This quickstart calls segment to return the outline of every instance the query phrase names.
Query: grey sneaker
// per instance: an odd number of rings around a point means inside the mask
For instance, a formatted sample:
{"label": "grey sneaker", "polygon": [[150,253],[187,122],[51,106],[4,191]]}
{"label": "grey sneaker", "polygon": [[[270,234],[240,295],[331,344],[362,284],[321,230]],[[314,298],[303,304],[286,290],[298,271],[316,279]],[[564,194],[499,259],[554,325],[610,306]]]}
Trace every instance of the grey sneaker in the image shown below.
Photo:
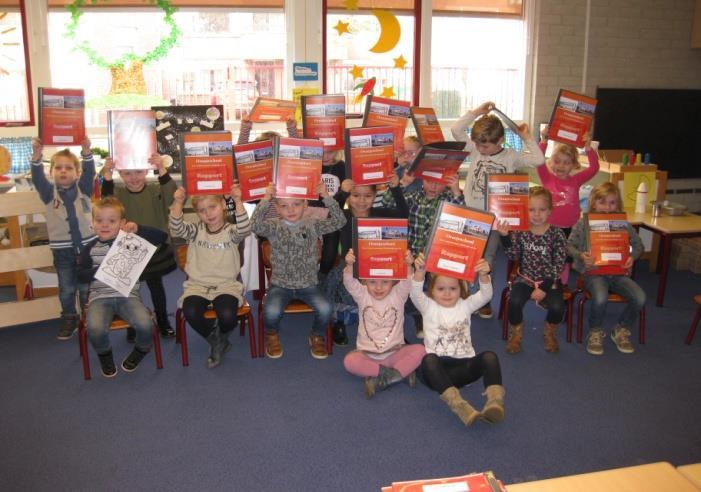
{"label": "grey sneaker", "polygon": [[604,332],[601,330],[590,330],[587,339],[587,345],[586,349],[589,354],[596,355],[601,355],[604,353],[603,346],[603,340],[605,336]]}
{"label": "grey sneaker", "polygon": [[624,327],[620,326],[616,326],[612,332],[611,337],[620,352],[625,353],[633,353],[635,350],[630,340],[631,331]]}
{"label": "grey sneaker", "polygon": [[122,365],[122,369],[127,372],[133,372],[138,366],[142,360],[148,352],[143,352],[136,347],[135,347],[129,355],[123,360]]}

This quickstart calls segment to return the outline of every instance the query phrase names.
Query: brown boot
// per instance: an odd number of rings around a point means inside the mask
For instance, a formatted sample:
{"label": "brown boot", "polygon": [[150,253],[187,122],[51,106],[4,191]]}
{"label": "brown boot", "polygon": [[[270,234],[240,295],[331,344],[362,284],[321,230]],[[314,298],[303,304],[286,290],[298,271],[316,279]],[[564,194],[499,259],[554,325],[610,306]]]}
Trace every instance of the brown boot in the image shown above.
{"label": "brown boot", "polygon": [[558,325],[556,324],[545,322],[544,327],[544,347],[546,352],[551,353],[555,353],[559,351],[559,347],[557,339],[557,331]]}
{"label": "brown boot", "polygon": [[268,358],[275,359],[282,357],[283,351],[278,332],[269,332],[265,331],[265,354]]}
{"label": "brown boot", "polygon": [[517,325],[510,325],[509,336],[506,346],[506,351],[509,353],[516,353],[520,352],[523,335],[523,321]]}
{"label": "brown boot", "polygon": [[481,413],[482,415],[482,420],[491,423],[496,423],[501,422],[504,418],[504,402],[505,390],[503,386],[499,385],[490,385],[484,390],[486,391],[482,394],[486,396],[486,403]]}
{"label": "brown boot", "polygon": [[464,424],[466,426],[470,426],[481,414],[474,409],[471,405],[462,398],[457,388],[453,386],[445,390],[439,397],[448,405],[452,412],[456,414]]}

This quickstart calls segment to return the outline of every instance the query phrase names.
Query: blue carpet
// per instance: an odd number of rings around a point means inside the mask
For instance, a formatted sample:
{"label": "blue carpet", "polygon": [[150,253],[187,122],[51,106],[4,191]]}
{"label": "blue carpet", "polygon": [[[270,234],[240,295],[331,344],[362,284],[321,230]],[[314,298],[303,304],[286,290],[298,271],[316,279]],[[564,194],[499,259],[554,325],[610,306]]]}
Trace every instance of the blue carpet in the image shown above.
{"label": "blue carpet", "polygon": [[[529,305],[523,354],[506,355],[498,321],[473,318],[473,340],[478,351],[492,349],[501,357],[508,413],[503,423],[492,427],[479,422],[467,430],[430,389],[397,386],[367,402],[364,397],[361,380],[344,372],[341,359],[349,349],[339,349],[325,362],[310,358],[306,341],[310,316],[286,317],[281,334],[286,354],[281,360],[249,359],[247,338],[234,337],[234,346],[221,368],[205,369],[206,343],[190,330],[190,367],[181,367],[178,348],[171,339],[163,342],[165,369],[158,371],[150,354],[136,372],[107,380],[100,375],[97,357],[91,353],[92,381],[83,381],[77,341],[55,341],[58,320],[0,330],[0,490],[331,490],[372,491],[393,481],[453,475],[492,469],[506,484],[663,460],[678,465],[701,461],[701,334],[691,347],[682,343],[695,309],[691,296],[701,291],[698,274],[671,271],[665,309],[654,307],[657,277],[642,265],[637,276],[648,295],[648,342],[633,355],[619,354],[609,339],[602,357],[589,356],[582,345],[565,343],[562,325],[560,354],[550,355],[542,351],[542,310]],[[122,333],[113,333],[114,355],[120,362],[130,349]],[[177,271],[166,279],[171,303],[179,296],[182,277]],[[463,397],[481,406],[481,383],[462,389]],[[607,320],[611,325],[622,306],[611,306]],[[503,272],[497,272],[497,297],[503,285]]]}

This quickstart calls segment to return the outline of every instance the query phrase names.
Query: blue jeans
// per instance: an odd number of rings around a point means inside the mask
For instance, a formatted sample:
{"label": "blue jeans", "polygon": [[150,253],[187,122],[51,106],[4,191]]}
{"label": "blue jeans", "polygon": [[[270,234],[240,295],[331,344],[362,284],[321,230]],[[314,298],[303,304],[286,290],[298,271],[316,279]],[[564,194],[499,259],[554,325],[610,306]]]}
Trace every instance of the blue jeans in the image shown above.
{"label": "blue jeans", "polygon": [[618,325],[630,329],[635,322],[639,312],[645,304],[646,295],[638,284],[628,276],[595,276],[585,276],[585,284],[592,297],[589,316],[589,324],[590,330],[601,330],[605,315],[609,291],[621,295],[626,301],[626,307],[619,317]]}
{"label": "blue jeans", "polygon": [[148,352],[151,346],[153,323],[150,312],[137,297],[112,297],[96,299],[90,302],[86,317],[87,325],[87,333],[91,344],[99,355],[112,350],[109,338],[110,326],[115,314],[127,322],[136,330],[136,347],[143,352]]}
{"label": "blue jeans", "polygon": [[279,324],[285,309],[291,300],[296,299],[303,301],[311,307],[314,311],[314,319],[312,330],[315,335],[324,336],[332,314],[332,306],[317,286],[312,286],[300,289],[289,289],[276,286],[271,286],[266,295],[263,309],[265,330],[269,332],[277,332],[279,329]]}
{"label": "blue jeans", "polygon": [[73,248],[63,248],[59,249],[51,249],[58,278],[59,298],[62,310],[61,317],[77,317],[76,302],[76,290],[79,294],[79,300],[81,309],[86,305],[88,297],[88,292],[89,284],[85,283],[79,283],[77,277],[77,254]]}

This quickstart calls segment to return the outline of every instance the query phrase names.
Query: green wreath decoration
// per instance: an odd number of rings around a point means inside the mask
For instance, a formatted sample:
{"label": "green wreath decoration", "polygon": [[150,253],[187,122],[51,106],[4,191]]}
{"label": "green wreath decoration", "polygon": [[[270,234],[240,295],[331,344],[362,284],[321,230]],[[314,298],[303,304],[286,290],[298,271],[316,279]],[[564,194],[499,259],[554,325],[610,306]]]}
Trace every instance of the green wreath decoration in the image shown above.
{"label": "green wreath decoration", "polygon": [[[128,53],[113,61],[109,61],[102,56],[86,41],[76,43],[76,48],[86,54],[86,55],[93,64],[103,68],[123,67],[126,63],[131,62],[140,61],[144,64],[157,60],[165,56],[168,52],[176,43],[181,33],[173,17],[177,9],[171,5],[170,0],[148,0],[148,2],[159,7],[165,14],[163,20],[170,28],[169,32],[165,37],[161,38],[160,43],[154,49],[143,55],[139,56],[133,53]],[[76,41],[76,30],[83,12],[80,10],[88,0],[75,0],[67,8],[71,14],[71,20],[67,26],[65,36],[74,41]],[[99,0],[89,0],[91,4],[96,4]]]}

